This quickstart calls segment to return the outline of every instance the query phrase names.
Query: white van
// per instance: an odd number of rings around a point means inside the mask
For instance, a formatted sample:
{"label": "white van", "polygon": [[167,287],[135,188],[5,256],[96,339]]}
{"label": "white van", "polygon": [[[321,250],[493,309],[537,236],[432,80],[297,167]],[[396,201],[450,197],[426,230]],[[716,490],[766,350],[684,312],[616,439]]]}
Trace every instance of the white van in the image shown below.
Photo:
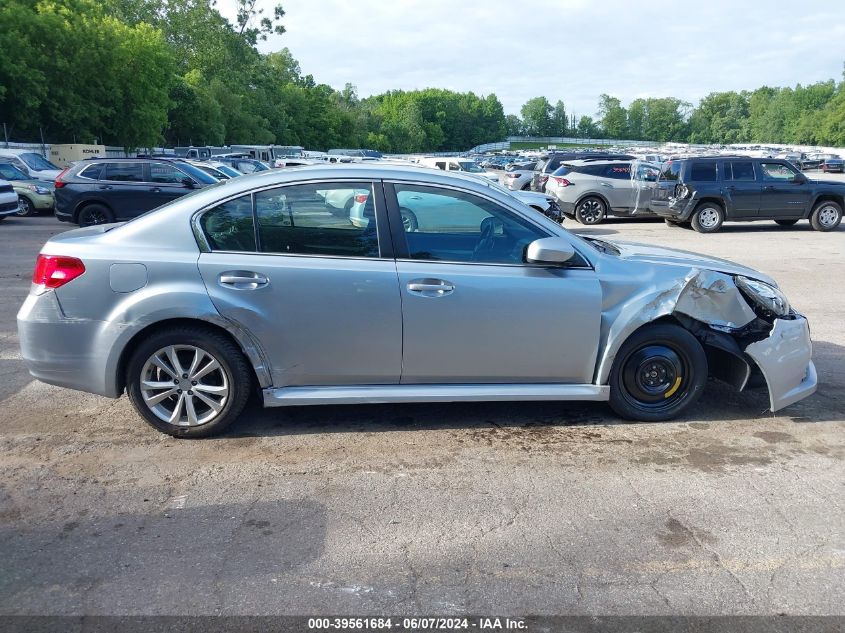
{"label": "white van", "polygon": [[32,179],[36,179],[49,182],[53,182],[61,172],[61,169],[43,157],[41,154],[34,150],[0,148],[0,162],[10,163],[26,174]]}
{"label": "white van", "polygon": [[477,165],[474,161],[457,157],[425,157],[420,159],[419,164],[427,167],[436,168],[447,171],[457,171],[471,173],[477,176],[481,176],[498,182],[498,176],[495,172],[486,171]]}

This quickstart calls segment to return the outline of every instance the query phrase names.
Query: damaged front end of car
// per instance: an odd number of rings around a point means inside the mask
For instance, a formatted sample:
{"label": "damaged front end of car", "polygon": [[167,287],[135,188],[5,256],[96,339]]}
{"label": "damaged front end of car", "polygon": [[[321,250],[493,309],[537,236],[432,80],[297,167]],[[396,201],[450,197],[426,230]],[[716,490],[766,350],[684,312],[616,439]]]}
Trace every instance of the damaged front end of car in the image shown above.
{"label": "damaged front end of car", "polygon": [[[811,358],[812,348],[807,319],[793,310],[784,296],[775,285],[741,274],[732,274],[696,267],[679,279],[676,266],[664,271],[657,267],[649,268],[650,282],[633,297],[621,300],[622,293],[613,288],[613,277],[605,288],[607,300],[603,312],[603,354],[598,364],[596,378],[599,384],[605,384],[615,357],[623,342],[642,325],[664,319],[674,320],[694,335],[701,343],[707,356],[709,375],[730,384],[738,391],[764,386],[768,386],[771,410],[776,411],[810,395],[816,391],[817,377]],[[614,302],[614,295],[619,295],[620,301]]]}

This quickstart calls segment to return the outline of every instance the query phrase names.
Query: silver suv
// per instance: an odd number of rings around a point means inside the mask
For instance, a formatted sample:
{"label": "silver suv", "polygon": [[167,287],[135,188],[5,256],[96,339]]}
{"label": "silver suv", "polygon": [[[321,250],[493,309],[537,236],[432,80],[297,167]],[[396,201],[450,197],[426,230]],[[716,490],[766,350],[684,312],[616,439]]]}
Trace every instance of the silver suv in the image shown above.
{"label": "silver suv", "polygon": [[598,224],[608,215],[633,216],[653,215],[648,208],[654,184],[660,169],[659,165],[637,161],[622,160],[606,161],[582,160],[567,162],[550,175],[546,183],[545,190],[556,197],[563,212],[574,217],[582,224]]}

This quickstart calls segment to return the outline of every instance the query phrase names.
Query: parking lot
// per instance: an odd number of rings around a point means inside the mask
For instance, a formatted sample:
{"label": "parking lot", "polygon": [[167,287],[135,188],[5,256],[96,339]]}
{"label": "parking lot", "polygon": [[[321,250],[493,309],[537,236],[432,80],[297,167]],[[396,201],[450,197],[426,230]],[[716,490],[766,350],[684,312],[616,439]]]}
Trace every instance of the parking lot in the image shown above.
{"label": "parking lot", "polygon": [[[0,225],[0,550],[0,614],[458,614],[845,614],[842,590],[845,579],[845,300],[839,284],[845,253],[845,228],[821,234],[804,222],[787,229],[770,222],[725,225],[718,234],[703,235],[656,221],[611,220],[589,229],[568,220],[564,226],[583,233],[699,251],[743,263],[775,277],[796,309],[810,318],[820,384],[817,394],[773,415],[764,392],[739,394],[711,381],[699,405],[679,422],[655,424],[622,424],[603,403],[519,403],[338,406],[261,410],[255,403],[225,437],[181,442],[152,430],[136,416],[125,397],[115,401],[32,382],[18,356],[14,316],[26,293],[36,252],[50,235],[72,228],[51,218],[11,218]],[[567,327],[549,315],[548,329]]]}

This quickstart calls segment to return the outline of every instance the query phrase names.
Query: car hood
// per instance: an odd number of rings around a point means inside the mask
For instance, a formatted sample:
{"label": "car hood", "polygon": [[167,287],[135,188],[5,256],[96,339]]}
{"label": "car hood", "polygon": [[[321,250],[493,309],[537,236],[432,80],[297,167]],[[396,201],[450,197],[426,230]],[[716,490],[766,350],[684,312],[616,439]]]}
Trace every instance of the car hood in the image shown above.
{"label": "car hood", "polygon": [[741,275],[760,280],[776,287],[776,282],[766,275],[755,270],[730,261],[687,251],[638,243],[622,242],[613,241],[612,244],[620,250],[620,258],[628,260],[657,264],[702,268],[733,275]]}
{"label": "car hood", "polygon": [[37,179],[41,181],[54,182],[61,172],[61,170],[48,170],[34,171],[33,169],[32,173]]}
{"label": "car hood", "polygon": [[518,199],[527,202],[532,201],[538,203],[548,203],[549,199],[549,195],[544,193],[527,191],[512,191],[511,194]]}

